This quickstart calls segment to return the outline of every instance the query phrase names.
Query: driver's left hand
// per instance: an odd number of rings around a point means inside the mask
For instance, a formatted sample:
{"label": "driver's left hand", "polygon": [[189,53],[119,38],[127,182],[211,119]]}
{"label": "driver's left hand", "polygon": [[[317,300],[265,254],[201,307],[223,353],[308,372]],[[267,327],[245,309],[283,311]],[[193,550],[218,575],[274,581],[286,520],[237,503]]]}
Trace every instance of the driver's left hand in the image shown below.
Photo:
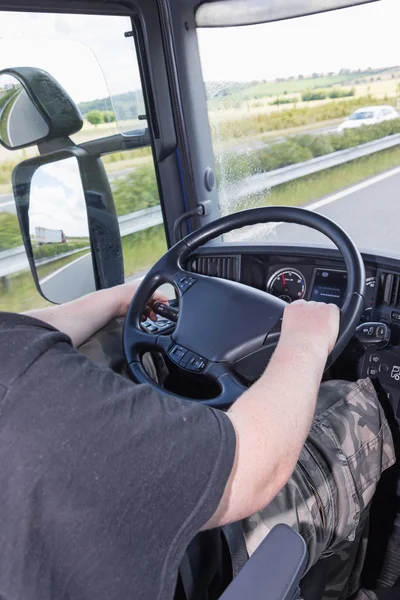
{"label": "driver's left hand", "polygon": [[[113,288],[113,293],[117,294],[119,310],[116,316],[121,317],[126,316],[131,301],[140,284],[135,282],[136,283],[126,283]],[[158,291],[156,291],[148,303],[146,308],[145,315],[141,318],[145,319],[147,317],[154,321],[157,321],[157,316],[152,309],[154,302],[158,301],[167,304],[168,302],[168,297]]]}

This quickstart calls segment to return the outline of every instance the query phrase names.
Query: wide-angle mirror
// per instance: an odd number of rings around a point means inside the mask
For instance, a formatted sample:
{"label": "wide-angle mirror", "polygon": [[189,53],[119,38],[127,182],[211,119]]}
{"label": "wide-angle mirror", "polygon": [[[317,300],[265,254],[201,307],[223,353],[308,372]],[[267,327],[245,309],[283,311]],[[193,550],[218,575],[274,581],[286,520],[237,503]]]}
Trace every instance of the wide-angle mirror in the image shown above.
{"label": "wide-angle mirror", "polygon": [[61,303],[73,300],[96,290],[90,242],[88,221],[85,198],[77,159],[72,157],[66,159],[39,166],[31,179],[28,216],[30,239],[36,272],[42,295],[52,302]]}
{"label": "wide-angle mirror", "polygon": [[44,138],[49,134],[49,129],[48,125],[36,107],[21,83],[16,77],[8,74],[0,74],[0,140],[8,149],[15,149],[31,145]]}

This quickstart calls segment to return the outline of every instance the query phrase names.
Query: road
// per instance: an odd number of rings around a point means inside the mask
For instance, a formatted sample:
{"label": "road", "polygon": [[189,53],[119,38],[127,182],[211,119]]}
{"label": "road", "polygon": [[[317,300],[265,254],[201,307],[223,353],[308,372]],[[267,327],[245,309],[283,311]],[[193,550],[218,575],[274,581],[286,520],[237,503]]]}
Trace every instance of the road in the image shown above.
{"label": "road", "polygon": [[[326,216],[341,225],[351,236],[360,250],[374,251],[394,256],[400,256],[400,244],[398,227],[400,208],[399,200],[400,180],[400,167],[371,178],[341,191],[321,199],[305,207]],[[285,224],[280,224],[273,226],[262,225],[240,232],[233,239],[249,242],[265,241],[280,243],[327,245],[331,245],[330,241],[319,233],[305,227]]]}
{"label": "road", "polygon": [[24,145],[32,140],[42,139],[48,132],[48,127],[23,88],[21,92],[14,98],[11,101],[13,105],[8,116],[7,130],[10,146],[15,147]]}
{"label": "road", "polygon": [[60,303],[71,301],[95,290],[91,252],[75,260],[43,278],[40,282],[42,290],[47,299],[53,302]]}
{"label": "road", "polygon": [[0,212],[16,213],[16,208],[15,204],[14,197],[11,193],[7,195],[1,195],[0,198]]}

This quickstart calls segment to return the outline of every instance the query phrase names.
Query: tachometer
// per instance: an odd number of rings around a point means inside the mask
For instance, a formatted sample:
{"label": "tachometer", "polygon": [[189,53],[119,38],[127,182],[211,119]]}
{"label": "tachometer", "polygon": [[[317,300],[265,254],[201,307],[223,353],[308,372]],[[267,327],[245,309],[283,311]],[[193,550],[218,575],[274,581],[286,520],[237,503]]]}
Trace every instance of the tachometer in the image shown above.
{"label": "tachometer", "polygon": [[282,269],[272,275],[267,284],[267,292],[282,299],[283,300],[289,303],[295,300],[301,299],[304,297],[306,290],[306,284],[304,276],[300,271],[293,269]]}

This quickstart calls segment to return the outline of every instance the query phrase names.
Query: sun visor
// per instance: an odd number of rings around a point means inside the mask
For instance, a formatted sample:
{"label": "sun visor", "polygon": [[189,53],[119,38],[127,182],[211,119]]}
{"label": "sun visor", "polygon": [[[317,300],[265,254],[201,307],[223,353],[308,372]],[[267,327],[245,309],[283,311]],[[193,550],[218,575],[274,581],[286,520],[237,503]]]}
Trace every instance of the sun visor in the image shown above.
{"label": "sun visor", "polygon": [[382,0],[218,0],[201,4],[196,13],[196,23],[198,27],[224,27],[262,23],[292,18],[338,9],[352,7]]}

